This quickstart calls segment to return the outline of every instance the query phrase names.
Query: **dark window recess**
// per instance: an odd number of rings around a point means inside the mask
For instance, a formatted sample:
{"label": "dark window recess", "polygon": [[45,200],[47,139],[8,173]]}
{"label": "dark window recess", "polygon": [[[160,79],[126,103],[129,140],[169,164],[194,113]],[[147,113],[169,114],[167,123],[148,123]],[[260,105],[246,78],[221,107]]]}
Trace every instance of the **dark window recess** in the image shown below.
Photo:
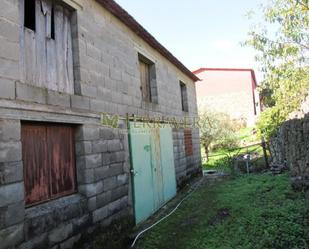
{"label": "dark window recess", "polygon": [[34,31],[35,31],[36,21],[35,15],[36,17],[35,8],[35,0],[24,0],[24,25],[25,27],[30,29]]}
{"label": "dark window recess", "polygon": [[180,87],[181,99],[182,111],[188,112],[188,104],[187,89],[186,85],[182,82],[180,80]]}
{"label": "dark window recess", "polygon": [[25,196],[27,206],[30,206],[60,197],[74,193],[76,188],[76,186],[74,140],[74,130],[73,126],[54,124],[23,123],[21,128],[22,144],[22,152],[24,171]]}
{"label": "dark window recess", "polygon": [[51,11],[51,39],[53,39],[54,41],[55,37],[55,23],[54,10],[54,6],[52,6]]}
{"label": "dark window recess", "polygon": [[185,152],[186,156],[190,156],[193,155],[193,151],[192,138],[192,130],[188,129],[185,129],[184,132],[184,138],[185,148]]}

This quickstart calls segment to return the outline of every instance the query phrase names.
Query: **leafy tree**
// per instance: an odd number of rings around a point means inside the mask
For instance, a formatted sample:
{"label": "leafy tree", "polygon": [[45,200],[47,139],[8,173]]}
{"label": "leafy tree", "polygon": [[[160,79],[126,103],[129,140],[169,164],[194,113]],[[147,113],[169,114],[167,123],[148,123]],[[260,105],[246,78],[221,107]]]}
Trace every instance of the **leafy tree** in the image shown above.
{"label": "leafy tree", "polygon": [[204,111],[199,115],[201,125],[200,130],[201,135],[200,137],[202,145],[205,150],[206,158],[207,162],[211,145],[217,148],[229,148],[237,146],[237,138],[235,133],[237,126],[230,118],[227,114],[221,113],[203,109]]}
{"label": "leafy tree", "polygon": [[[249,37],[245,44],[253,47],[257,52],[256,59],[261,63],[265,78],[260,87],[261,97],[266,109],[261,115],[257,125],[261,136],[268,138],[275,134],[281,123],[286,120],[288,114],[297,109],[308,93],[309,89],[309,9],[308,0],[272,0],[269,6],[263,7],[264,18],[268,28],[262,25],[257,26],[249,33]],[[275,28],[276,32],[270,32]]]}

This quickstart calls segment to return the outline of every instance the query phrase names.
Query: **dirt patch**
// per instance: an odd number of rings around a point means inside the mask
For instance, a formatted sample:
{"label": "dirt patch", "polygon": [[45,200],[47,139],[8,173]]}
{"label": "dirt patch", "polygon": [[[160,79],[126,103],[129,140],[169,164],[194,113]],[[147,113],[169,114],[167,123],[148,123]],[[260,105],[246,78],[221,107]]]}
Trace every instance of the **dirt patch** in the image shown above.
{"label": "dirt patch", "polygon": [[208,224],[213,226],[214,225],[215,225],[228,218],[229,216],[230,218],[230,212],[228,208],[222,208],[218,210],[216,215],[209,220],[208,223]]}

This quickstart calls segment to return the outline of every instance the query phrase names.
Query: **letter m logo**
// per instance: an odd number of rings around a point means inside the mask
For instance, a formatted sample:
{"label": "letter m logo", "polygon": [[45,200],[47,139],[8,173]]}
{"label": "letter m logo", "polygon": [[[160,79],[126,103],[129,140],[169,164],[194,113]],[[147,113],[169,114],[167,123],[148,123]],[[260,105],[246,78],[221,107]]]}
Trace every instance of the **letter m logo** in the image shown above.
{"label": "letter m logo", "polygon": [[119,119],[118,115],[109,115],[106,113],[101,113],[101,123],[103,126],[107,126],[112,128],[116,128],[118,127],[118,123]]}

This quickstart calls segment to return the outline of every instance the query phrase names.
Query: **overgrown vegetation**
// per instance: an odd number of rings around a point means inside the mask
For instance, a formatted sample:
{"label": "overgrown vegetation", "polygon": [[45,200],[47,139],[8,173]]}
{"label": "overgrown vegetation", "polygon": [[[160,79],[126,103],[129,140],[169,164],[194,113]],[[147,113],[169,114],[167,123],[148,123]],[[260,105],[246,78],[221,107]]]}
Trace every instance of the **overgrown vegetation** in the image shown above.
{"label": "overgrown vegetation", "polygon": [[296,193],[291,190],[287,174],[274,177],[268,174],[239,177],[213,186],[204,185],[187,200],[183,204],[174,214],[147,233],[137,245],[138,249],[172,248],[183,249],[218,249],[240,248],[245,249],[280,249],[284,248],[295,249],[304,249],[309,247],[309,206],[302,193]]}
{"label": "overgrown vegetation", "polygon": [[200,115],[200,121],[202,125],[200,129],[200,135],[201,143],[203,147],[207,161],[211,149],[216,150],[223,148],[229,149],[238,146],[238,139],[235,132],[241,128],[241,124],[238,122],[233,120],[226,114],[203,109],[204,111]]}
{"label": "overgrown vegetation", "polygon": [[[257,52],[256,60],[261,63],[265,78],[260,87],[260,91],[263,102],[266,108],[261,115],[257,125],[259,130],[259,134],[267,139],[275,134],[281,123],[287,119],[289,113],[299,108],[300,104],[308,94],[309,84],[309,7],[308,0],[272,0],[270,5],[263,8],[264,12],[264,20],[267,26],[260,24],[253,29],[249,34],[249,39],[244,43],[253,47]],[[273,29],[277,30],[274,33],[269,31]]]}
{"label": "overgrown vegetation", "polygon": [[[241,157],[246,154],[251,154],[254,159],[250,161],[250,170],[259,171],[265,169],[265,161],[262,147],[259,143],[261,142],[257,136],[254,128],[243,128],[234,133],[234,138],[238,141],[237,146],[235,146],[213,150],[209,154],[208,160],[203,159],[203,168],[209,170],[216,170],[219,172],[223,172],[231,174],[235,174],[234,170],[240,169],[239,170],[243,171],[243,164],[245,164],[245,160]],[[202,158],[204,155],[204,151],[202,151]]]}

